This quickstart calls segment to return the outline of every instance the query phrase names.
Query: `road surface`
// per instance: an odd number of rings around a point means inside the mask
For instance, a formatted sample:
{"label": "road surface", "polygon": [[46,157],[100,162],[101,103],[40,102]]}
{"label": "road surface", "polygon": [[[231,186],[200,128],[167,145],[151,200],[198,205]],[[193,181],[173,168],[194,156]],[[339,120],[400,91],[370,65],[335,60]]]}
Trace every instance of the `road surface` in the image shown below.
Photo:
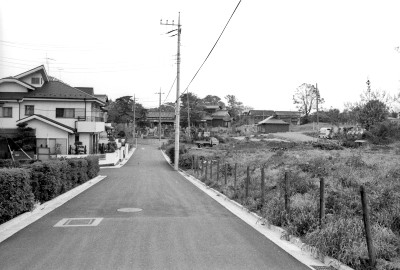
{"label": "road surface", "polygon": [[[303,265],[198,189],[176,172],[166,163],[159,150],[150,145],[138,145],[136,151],[130,160],[121,169],[101,169],[100,174],[108,177],[26,228],[0,243],[0,269],[108,269],[266,269],[277,270],[310,269]],[[96,221],[91,220],[93,226],[53,227],[57,224],[65,224],[64,218],[103,218]],[[123,208],[140,208],[141,212],[118,212]],[[79,220],[68,223],[72,225],[85,225],[87,220]]]}

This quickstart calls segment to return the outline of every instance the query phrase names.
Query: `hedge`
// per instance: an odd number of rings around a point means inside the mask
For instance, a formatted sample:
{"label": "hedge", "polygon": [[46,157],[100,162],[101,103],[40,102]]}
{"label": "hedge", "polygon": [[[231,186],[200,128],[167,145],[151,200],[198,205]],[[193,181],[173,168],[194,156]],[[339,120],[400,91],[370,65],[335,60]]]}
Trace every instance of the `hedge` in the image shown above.
{"label": "hedge", "polygon": [[20,167],[20,165],[18,161],[14,161],[11,159],[0,159],[0,168],[9,168]]}
{"label": "hedge", "polygon": [[[84,158],[79,158],[59,160],[37,161],[31,164],[25,164],[21,166],[24,168],[4,168],[0,169],[0,224],[24,212],[32,210],[35,200],[42,203],[52,199],[65,192],[97,176],[99,171],[99,159],[95,156],[89,156]],[[16,165],[10,160],[1,160],[1,164],[8,167]]]}
{"label": "hedge", "polygon": [[29,170],[20,168],[5,168],[0,170],[0,224],[5,222],[22,213],[32,210],[34,205],[34,195],[33,195],[30,183],[30,175]]}

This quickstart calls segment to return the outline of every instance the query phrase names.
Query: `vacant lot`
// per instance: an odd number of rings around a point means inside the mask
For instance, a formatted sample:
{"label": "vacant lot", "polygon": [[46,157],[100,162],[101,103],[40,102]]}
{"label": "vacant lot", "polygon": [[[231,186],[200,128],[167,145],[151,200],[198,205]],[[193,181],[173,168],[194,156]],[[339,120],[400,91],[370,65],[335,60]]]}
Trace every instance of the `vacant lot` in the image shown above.
{"label": "vacant lot", "polygon": [[[359,260],[368,256],[362,219],[362,211],[359,187],[363,185],[366,189],[368,198],[373,238],[378,260],[378,269],[398,269],[400,262],[400,144],[384,147],[373,146],[361,149],[327,150],[325,145],[309,142],[239,141],[228,138],[227,142],[217,147],[205,149],[193,149],[182,155],[180,165],[199,178],[228,196],[263,216],[272,224],[283,227],[291,234],[299,237],[305,242],[318,248],[323,254],[331,256],[356,269],[366,269]],[[322,177],[325,182],[325,218],[322,222],[323,226],[319,226],[319,187]],[[207,177],[203,166],[203,174],[199,164],[199,170],[190,170],[193,160],[212,161],[212,170],[208,164]],[[265,183],[263,191],[261,187],[261,167],[265,167]],[[250,178],[249,186],[246,185],[247,174]]]}

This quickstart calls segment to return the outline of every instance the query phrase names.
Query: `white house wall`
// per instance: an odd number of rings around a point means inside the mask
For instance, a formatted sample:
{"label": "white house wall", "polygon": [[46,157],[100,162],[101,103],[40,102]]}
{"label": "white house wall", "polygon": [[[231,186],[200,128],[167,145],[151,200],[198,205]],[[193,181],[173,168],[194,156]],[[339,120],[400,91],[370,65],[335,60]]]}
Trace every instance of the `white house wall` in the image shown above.
{"label": "white house wall", "polygon": [[19,118],[19,104],[16,102],[8,102],[3,105],[3,107],[11,107],[12,109],[12,116],[11,118],[5,117],[0,117],[0,128],[9,128],[13,129],[17,128],[16,123],[16,122]]}
{"label": "white house wall", "polygon": [[28,91],[28,89],[14,82],[5,82],[0,85],[0,92],[10,92],[27,93]]}
{"label": "white house wall", "polygon": [[68,137],[68,132],[65,131],[51,125],[35,119],[28,122],[28,127],[35,129],[36,133],[36,137],[37,139],[56,138],[60,138],[67,139]]}
{"label": "white house wall", "polygon": [[[44,81],[42,76],[41,72],[38,72],[31,74],[26,77],[25,77],[21,80],[36,87],[40,87],[42,86]],[[32,78],[40,78],[40,83],[38,84],[32,84],[31,79]]]}

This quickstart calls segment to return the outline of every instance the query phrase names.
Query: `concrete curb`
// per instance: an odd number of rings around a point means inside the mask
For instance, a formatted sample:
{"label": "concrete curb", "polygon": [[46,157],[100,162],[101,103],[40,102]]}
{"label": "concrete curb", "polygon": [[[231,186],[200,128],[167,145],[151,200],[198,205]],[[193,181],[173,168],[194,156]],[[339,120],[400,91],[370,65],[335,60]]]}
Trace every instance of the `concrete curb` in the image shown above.
{"label": "concrete curb", "polygon": [[[298,238],[288,234],[287,231],[280,227],[271,224],[264,218],[253,212],[250,212],[247,208],[216,190],[211,188],[201,181],[193,176],[179,169],[179,173],[196,186],[198,187],[211,197],[247,223],[283,249],[288,253],[310,268],[311,269],[310,265],[325,266],[331,266],[336,269],[341,270],[355,270],[347,266],[335,259],[327,256],[323,256],[318,250],[317,248],[310,246],[304,243]],[[164,157],[171,166],[172,165],[168,156],[162,151],[161,151]],[[293,250],[294,245],[299,250]],[[232,207],[236,208],[236,212]],[[241,212],[239,214],[237,210]]]}
{"label": "concrete curb", "polygon": [[31,212],[27,212],[20,215],[0,225],[0,243],[11,236],[52,211],[65,203],[89,188],[94,185],[106,178],[108,176],[100,176],[100,175],[64,193],[53,199],[42,204],[36,206]]}

